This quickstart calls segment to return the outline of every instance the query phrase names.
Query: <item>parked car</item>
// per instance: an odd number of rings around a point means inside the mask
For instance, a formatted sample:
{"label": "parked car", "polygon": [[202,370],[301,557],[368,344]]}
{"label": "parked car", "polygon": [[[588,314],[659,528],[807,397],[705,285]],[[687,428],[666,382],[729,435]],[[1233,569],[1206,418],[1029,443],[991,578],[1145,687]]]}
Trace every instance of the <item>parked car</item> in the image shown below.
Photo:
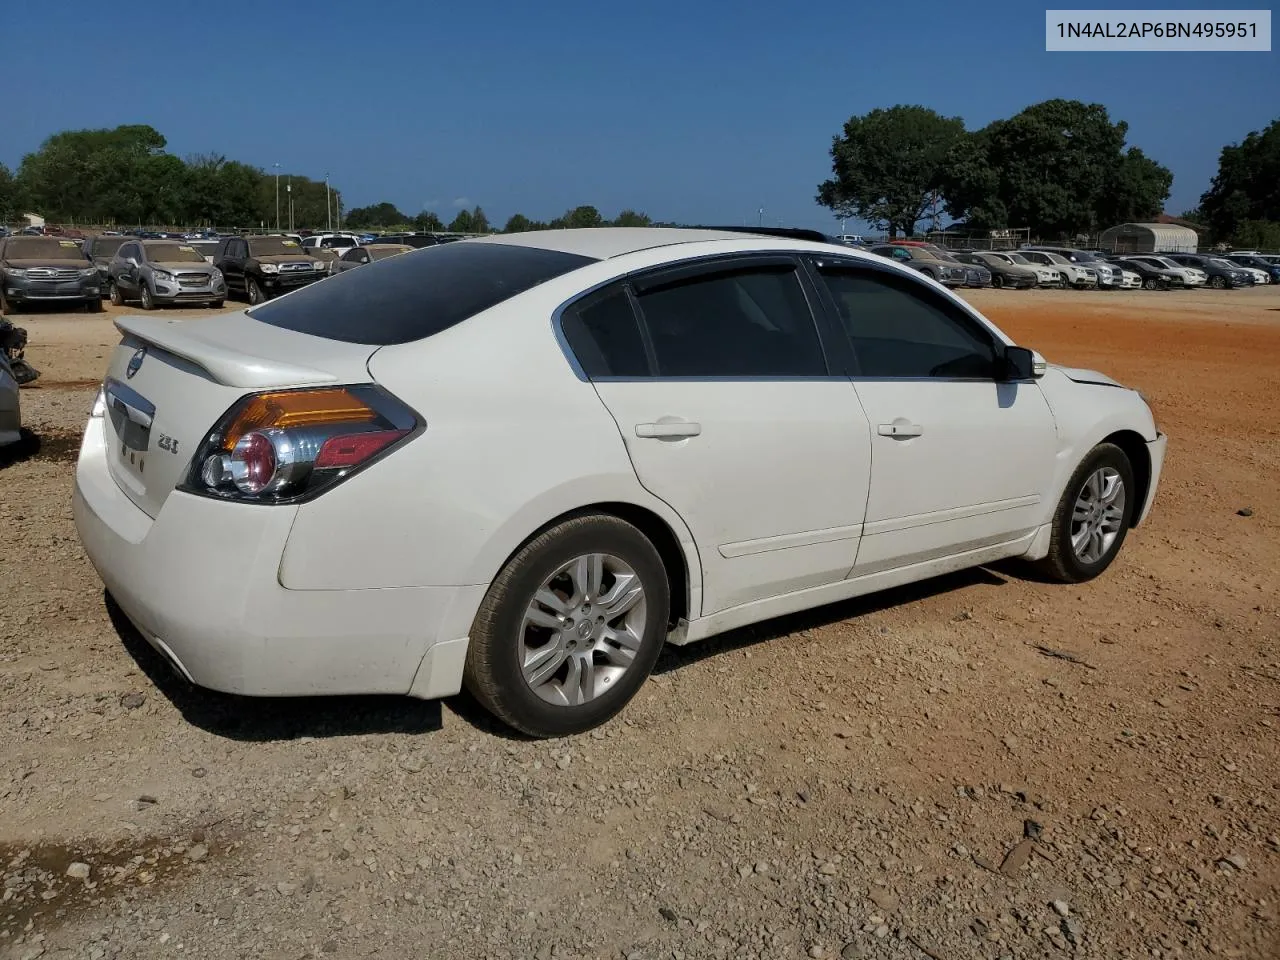
{"label": "parked car", "polygon": [[368,263],[412,251],[412,247],[402,244],[368,244],[348,250],[341,258],[334,262],[330,270],[331,274],[337,274]]}
{"label": "parked car", "polygon": [[1098,274],[1092,267],[1079,263],[1075,263],[1060,253],[1029,249],[1023,249],[1018,252],[1031,263],[1049,267],[1057,271],[1062,286],[1077,289],[1087,289],[1096,288],[1098,281]]}
{"label": "parked car", "polygon": [[1173,287],[1183,288],[1187,286],[1187,275],[1181,270],[1159,262],[1156,258],[1151,258],[1129,255],[1114,255],[1113,261],[1124,269],[1137,273],[1142,279],[1143,288],[1149,290],[1167,290]]}
{"label": "parked car", "polygon": [[[711,231],[652,228],[528,233],[472,239],[392,257],[239,313],[178,323],[126,316],[80,450],[72,508],[82,544],[116,603],[174,668],[198,684],[248,696],[377,693],[448,697],[465,683],[483,705],[524,733],[547,737],[586,731],[618,713],[645,681],[664,643],[686,644],[742,625],[1009,556],[1039,562],[1048,577],[1074,583],[1101,575],[1152,508],[1167,444],[1142,396],[1099,372],[1052,366],[1008,337],[961,299],[896,262],[823,243]],[[574,455],[547,441],[547,424],[573,439]]]}
{"label": "parked car", "polygon": [[8,321],[0,318],[0,447],[9,446],[22,440],[20,387],[37,379],[40,373],[23,358],[27,341],[27,330],[14,326]]}
{"label": "parked car", "polygon": [[1267,283],[1280,283],[1280,257],[1273,262],[1259,255],[1241,254],[1227,254],[1222,258],[1247,270],[1255,270],[1265,274]]}
{"label": "parked car", "polygon": [[965,263],[957,259],[955,252],[929,242],[913,241],[902,241],[901,245],[918,247],[929,252],[937,259],[950,264],[963,266],[965,270],[965,279],[963,286],[971,288],[982,288],[991,286],[991,272],[985,265]]}
{"label": "parked car", "polygon": [[121,246],[109,265],[111,302],[118,307],[136,299],[145,311],[159,306],[190,302],[198,302],[214,308],[221,308],[227,295],[227,287],[222,272],[207,261],[192,244],[179,240],[130,240]]}
{"label": "parked car", "polygon": [[218,238],[212,239],[201,239],[188,241],[190,246],[194,247],[202,256],[206,262],[212,264],[214,261],[220,242]]}
{"label": "parked car", "polygon": [[1163,258],[1182,268],[1197,270],[1204,276],[1209,286],[1218,289],[1252,286],[1256,280],[1246,269],[1223,258],[1209,255],[1178,253],[1163,254]]}
{"label": "parked car", "polygon": [[1171,258],[1171,254],[1149,254],[1147,255],[1128,255],[1128,259],[1132,260],[1140,257],[1153,266],[1169,269],[1181,274],[1184,286],[1188,288],[1196,288],[1204,286],[1208,283],[1208,274],[1197,266],[1181,263]]}
{"label": "parked car", "polygon": [[91,312],[101,311],[101,283],[98,267],[85,255],[80,241],[21,234],[0,239],[0,314],[8,313],[29,302],[60,302],[85,306]]}
{"label": "parked car", "polygon": [[395,233],[377,236],[370,242],[376,244],[403,244],[416,249],[437,245],[442,242],[431,233]]}
{"label": "parked car", "polygon": [[1142,289],[1144,285],[1142,276],[1135,271],[1123,268],[1118,264],[1113,264],[1113,276],[1112,287],[1120,289]]}
{"label": "parked car", "polygon": [[1022,262],[1015,261],[1012,254],[993,251],[957,251],[954,256],[963,263],[982,265],[992,273],[992,286],[996,288],[1025,289],[1036,287],[1040,281],[1040,273],[1022,257]]}
{"label": "parked car", "polygon": [[129,239],[123,236],[102,234],[85,240],[82,248],[85,254],[97,266],[100,282],[101,295],[105,297],[109,294],[110,282],[109,266],[117,251]]}
{"label": "parked car", "polygon": [[899,262],[949,287],[963,286],[968,278],[964,264],[950,262],[940,259],[931,251],[919,246],[896,244],[879,244],[868,248],[871,253]]}
{"label": "parked car", "polygon": [[222,238],[213,263],[223,273],[229,294],[243,294],[251,304],[259,304],[274,296],[314,282],[327,276],[327,262],[304,252],[297,240],[281,235]]}
{"label": "parked car", "polygon": [[304,251],[314,255],[322,251],[332,251],[335,259],[342,256],[347,250],[360,245],[360,239],[354,235],[342,233],[326,233],[308,235],[300,241]]}
{"label": "parked car", "polygon": [[1109,262],[1098,252],[1069,247],[1045,245],[1028,245],[1021,248],[1021,252],[1038,251],[1060,255],[1073,264],[1078,264],[1094,271],[1097,276],[1097,284],[1100,289],[1115,289],[1121,287],[1120,269]]}

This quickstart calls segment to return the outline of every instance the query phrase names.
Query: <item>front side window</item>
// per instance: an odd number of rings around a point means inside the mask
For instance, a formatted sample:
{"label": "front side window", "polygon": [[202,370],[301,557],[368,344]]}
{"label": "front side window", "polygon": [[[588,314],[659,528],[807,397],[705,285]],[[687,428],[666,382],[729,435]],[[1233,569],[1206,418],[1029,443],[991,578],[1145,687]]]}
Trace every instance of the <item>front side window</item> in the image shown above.
{"label": "front side window", "polygon": [[825,376],[828,372],[814,321],[795,267],[789,264],[776,267],[756,266],[705,274],[643,289],[638,296],[643,321],[653,347],[659,377],[736,377]]}
{"label": "front side window", "polygon": [[819,269],[836,304],[843,327],[852,343],[860,376],[876,378],[925,378],[994,379],[996,368],[996,347],[991,335],[957,306],[911,278],[859,267],[825,264]]}
{"label": "front side window", "polygon": [[603,377],[645,377],[651,374],[637,318],[625,287],[616,286],[587,297],[571,306],[563,315],[561,325],[566,340],[586,376],[591,379]]}

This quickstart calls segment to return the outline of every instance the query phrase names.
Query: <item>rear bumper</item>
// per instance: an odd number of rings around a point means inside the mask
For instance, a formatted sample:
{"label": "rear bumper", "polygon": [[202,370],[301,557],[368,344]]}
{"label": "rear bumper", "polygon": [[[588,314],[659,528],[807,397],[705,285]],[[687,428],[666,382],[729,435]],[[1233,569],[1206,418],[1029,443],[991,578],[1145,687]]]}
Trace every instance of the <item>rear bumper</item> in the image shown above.
{"label": "rear bumper", "polygon": [[1161,475],[1167,447],[1167,435],[1158,432],[1156,440],[1147,443],[1147,447],[1151,469],[1150,481],[1145,501],[1134,525],[1139,525],[1145,522],[1154,502]]}
{"label": "rear bumper", "polygon": [[146,639],[194,683],[228,693],[255,696],[289,696],[385,693],[431,697],[451,695],[460,688],[467,633],[485,588],[431,587],[353,590],[287,590],[278,583],[279,566],[297,508],[233,504],[176,492],[170,494],[154,521],[127,498],[109,474],[102,420],[90,420],[79,455],[72,510],[83,547],[113,598]]}

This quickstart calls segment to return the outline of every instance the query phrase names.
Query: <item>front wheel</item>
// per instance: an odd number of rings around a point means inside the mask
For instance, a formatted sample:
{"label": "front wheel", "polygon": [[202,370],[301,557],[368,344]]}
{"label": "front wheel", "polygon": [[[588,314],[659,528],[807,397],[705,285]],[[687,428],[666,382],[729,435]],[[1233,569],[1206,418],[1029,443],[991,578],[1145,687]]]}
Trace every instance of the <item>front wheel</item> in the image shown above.
{"label": "front wheel", "polygon": [[139,284],[139,298],[142,309],[148,311],[155,309],[155,303],[147,282],[144,278]]}
{"label": "front wheel", "polygon": [[1005,282],[1003,276],[994,273],[991,281],[992,287],[998,289],[1003,288]]}
{"label": "front wheel", "polygon": [[210,304],[210,307],[215,310],[219,310],[223,309],[224,305],[224,300],[219,299],[214,301]]}
{"label": "front wheel", "polygon": [[86,302],[86,311],[90,313],[101,313],[104,309],[101,298],[96,296]]}
{"label": "front wheel", "polygon": [[1136,488],[1132,466],[1123,450],[1111,443],[1102,443],[1095,447],[1075,470],[1054,513],[1049,554],[1039,563],[1046,574],[1062,582],[1074,583],[1089,580],[1101,574],[1113,561],[1123,543],[1136,506]]}
{"label": "front wheel", "polygon": [[1226,279],[1221,276],[1213,276],[1210,281],[1210,285],[1215,289],[1224,289],[1227,285]]}
{"label": "front wheel", "polygon": [[118,307],[125,305],[125,301],[118,284],[113,282],[109,288],[109,297],[112,305]]}
{"label": "front wheel", "polygon": [[1148,277],[1143,282],[1144,288],[1148,290],[1156,290],[1158,286],[1158,282],[1156,278],[1152,277]]}
{"label": "front wheel", "polygon": [[261,288],[256,279],[249,276],[246,280],[247,297],[250,304],[255,306],[263,303],[266,299]]}
{"label": "front wheel", "polygon": [[467,687],[482,705],[513,727],[536,738],[578,734],[606,722],[627,704],[647,678],[665,641],[670,605],[668,581],[660,555],[644,533],[621,519],[605,515],[586,515],[565,520],[541,533],[515,554],[493,582],[476,616],[471,633],[464,676]]}

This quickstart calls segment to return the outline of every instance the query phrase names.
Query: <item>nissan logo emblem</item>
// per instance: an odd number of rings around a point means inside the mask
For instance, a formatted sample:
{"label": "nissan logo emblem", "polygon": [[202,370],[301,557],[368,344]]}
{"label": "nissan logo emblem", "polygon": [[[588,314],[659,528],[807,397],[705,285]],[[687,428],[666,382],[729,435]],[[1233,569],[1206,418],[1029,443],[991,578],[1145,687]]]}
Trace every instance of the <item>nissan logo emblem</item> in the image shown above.
{"label": "nissan logo emblem", "polygon": [[126,379],[132,379],[140,369],[146,355],[146,347],[140,347],[135,352],[128,363],[126,370]]}

